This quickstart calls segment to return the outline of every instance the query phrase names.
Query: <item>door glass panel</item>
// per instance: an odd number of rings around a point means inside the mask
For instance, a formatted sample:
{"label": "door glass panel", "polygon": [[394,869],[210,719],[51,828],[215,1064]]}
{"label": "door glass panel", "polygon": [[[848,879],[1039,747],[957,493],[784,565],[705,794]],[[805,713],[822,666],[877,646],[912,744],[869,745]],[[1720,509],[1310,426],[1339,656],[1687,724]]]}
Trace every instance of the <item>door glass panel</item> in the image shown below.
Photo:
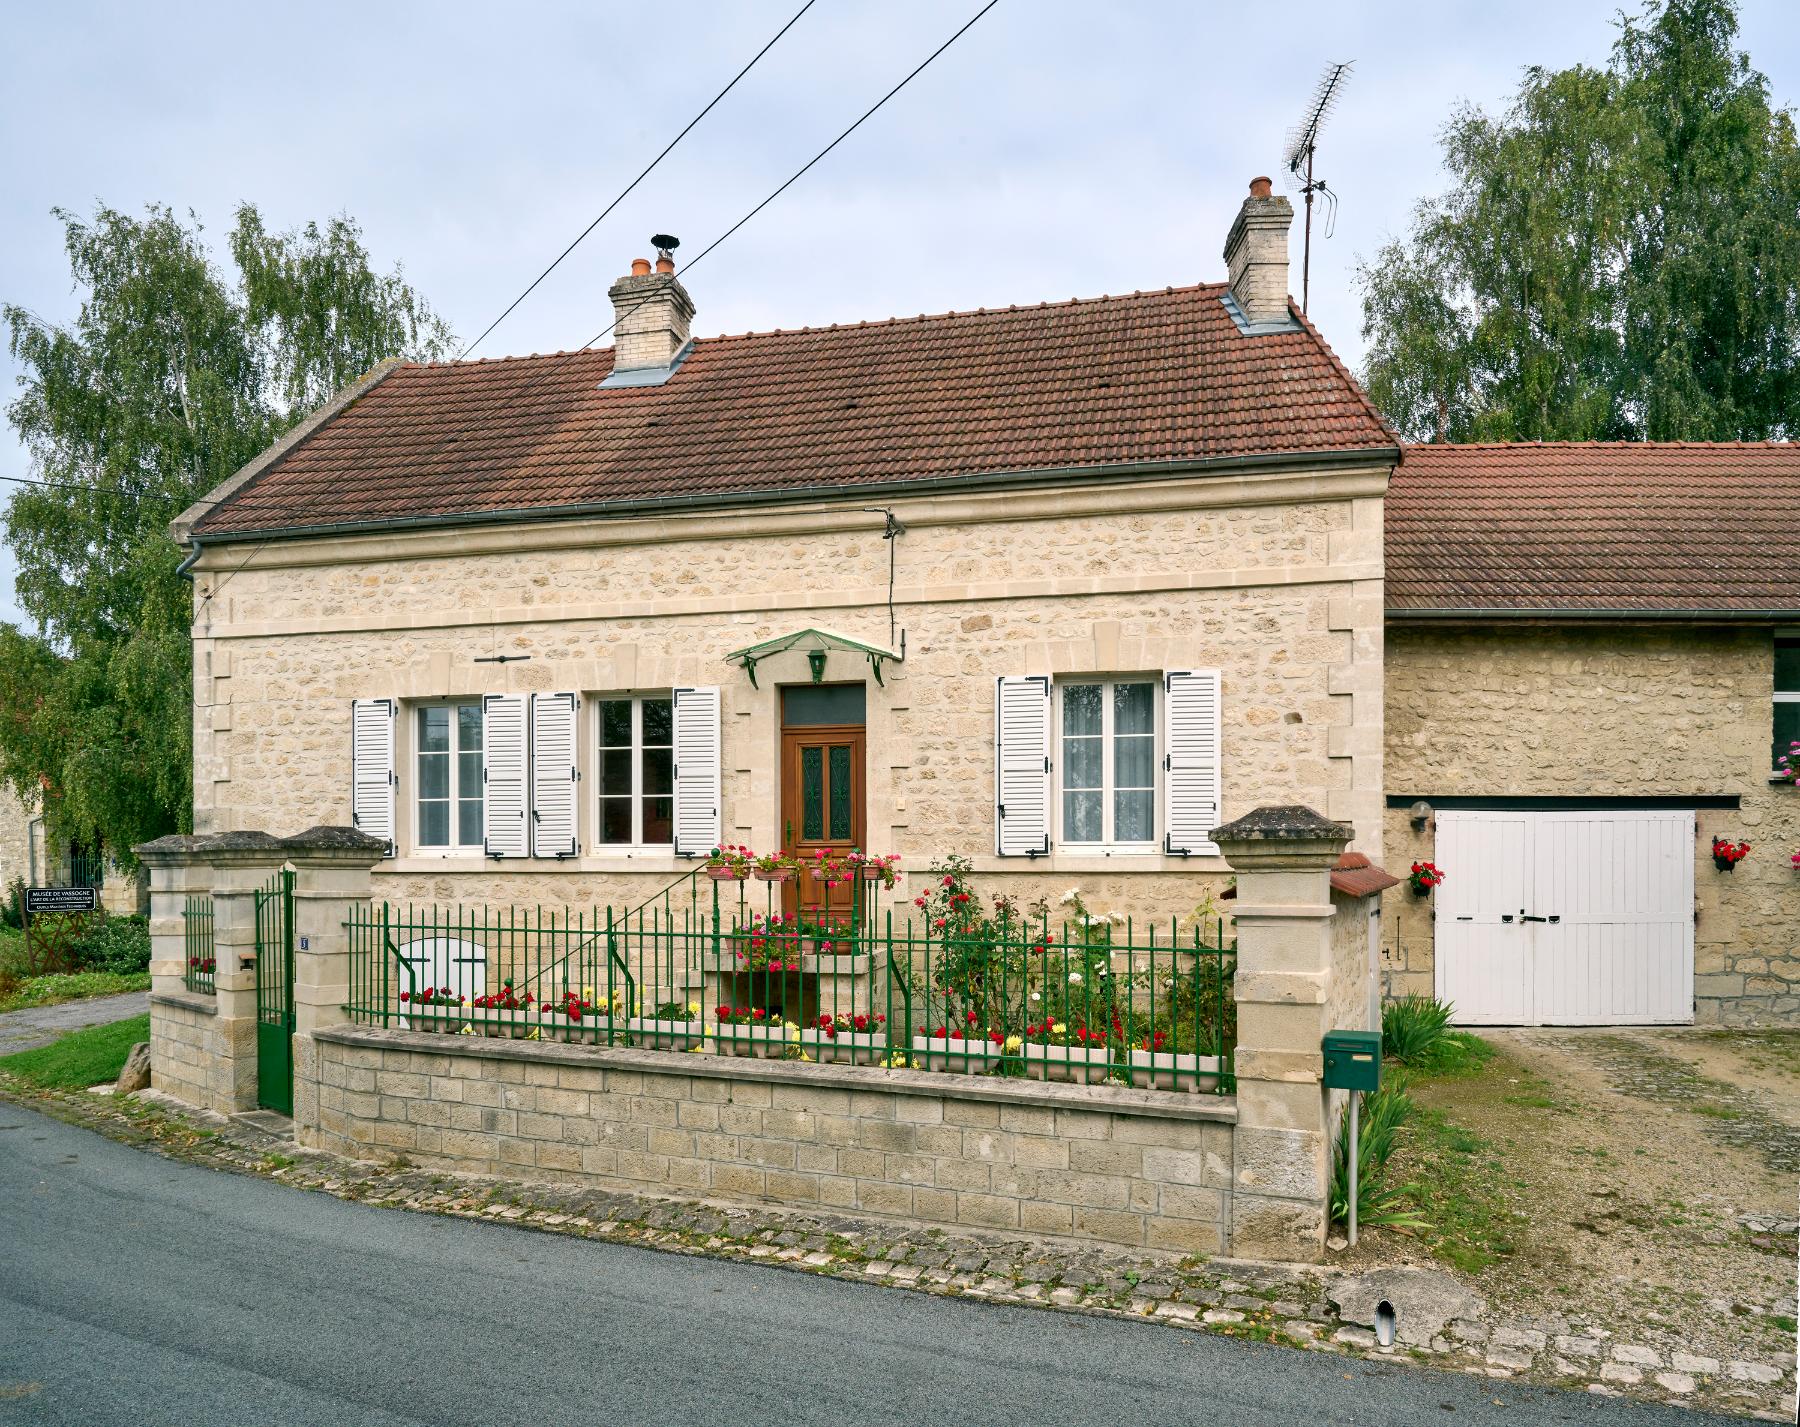
{"label": "door glass panel", "polygon": [[853,836],[852,785],[851,759],[852,749],[846,745],[832,745],[829,750],[830,826],[829,837],[834,840],[848,840]]}
{"label": "door glass panel", "polygon": [[801,837],[808,840],[818,840],[824,837],[824,790],[823,749],[817,745],[801,748]]}

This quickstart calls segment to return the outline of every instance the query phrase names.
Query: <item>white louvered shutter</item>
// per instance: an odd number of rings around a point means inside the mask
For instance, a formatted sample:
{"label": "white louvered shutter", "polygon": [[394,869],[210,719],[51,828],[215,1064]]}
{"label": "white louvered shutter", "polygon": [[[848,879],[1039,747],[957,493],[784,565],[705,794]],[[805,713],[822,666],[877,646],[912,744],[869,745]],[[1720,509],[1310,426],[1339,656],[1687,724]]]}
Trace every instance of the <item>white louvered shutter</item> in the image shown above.
{"label": "white louvered shutter", "polygon": [[721,795],[720,690],[715,686],[675,689],[674,694],[674,851],[681,856],[705,855],[718,845],[721,835]]}
{"label": "white louvered shutter", "polygon": [[533,856],[563,858],[577,854],[577,774],[576,756],[578,697],[575,693],[532,694],[531,699],[531,839]]}
{"label": "white louvered shutter", "polygon": [[486,695],[483,700],[484,850],[492,858],[514,858],[528,856],[528,817],[527,774],[529,763],[529,735],[526,697],[522,695]]}
{"label": "white louvered shutter", "polygon": [[389,698],[352,700],[352,825],[370,836],[381,838],[387,845],[387,856],[395,853],[395,701]]}
{"label": "white louvered shutter", "polygon": [[1220,822],[1221,792],[1221,672],[1215,669],[1170,671],[1165,674],[1164,720],[1166,837],[1165,848],[1170,854],[1219,855],[1210,833]]}
{"label": "white louvered shutter", "polygon": [[1051,697],[1047,676],[1001,677],[997,680],[996,736],[997,852],[1003,856],[1036,856],[1048,853],[1051,809],[1050,778]]}

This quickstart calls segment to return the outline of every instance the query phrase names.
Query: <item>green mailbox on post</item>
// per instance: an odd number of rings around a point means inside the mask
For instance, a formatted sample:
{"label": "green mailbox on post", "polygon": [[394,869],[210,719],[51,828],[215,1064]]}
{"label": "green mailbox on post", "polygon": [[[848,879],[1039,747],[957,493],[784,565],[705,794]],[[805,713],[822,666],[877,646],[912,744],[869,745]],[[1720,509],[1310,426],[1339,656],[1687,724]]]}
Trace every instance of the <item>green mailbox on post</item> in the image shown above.
{"label": "green mailbox on post", "polygon": [[1373,1092],[1379,1088],[1382,1056],[1381,1035],[1379,1031],[1351,1030],[1332,1030],[1323,1037],[1323,1083],[1326,1088]]}

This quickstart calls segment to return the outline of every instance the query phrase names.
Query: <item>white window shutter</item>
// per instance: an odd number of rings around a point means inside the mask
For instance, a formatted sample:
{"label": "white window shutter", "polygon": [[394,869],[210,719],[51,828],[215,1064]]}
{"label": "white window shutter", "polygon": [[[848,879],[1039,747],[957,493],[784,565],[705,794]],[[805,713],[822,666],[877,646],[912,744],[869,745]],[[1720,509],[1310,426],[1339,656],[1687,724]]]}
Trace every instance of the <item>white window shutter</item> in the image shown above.
{"label": "white window shutter", "polygon": [[1219,669],[1168,671],[1165,675],[1164,719],[1166,836],[1164,849],[1171,854],[1218,856],[1220,851],[1211,839],[1211,831],[1220,824],[1221,792],[1221,675]]}
{"label": "white window shutter", "polygon": [[721,702],[718,686],[674,689],[674,852],[681,856],[704,856],[720,843],[721,831],[721,753],[720,736]]}
{"label": "white window shutter", "polygon": [[1000,677],[997,682],[996,730],[997,853],[1003,856],[1036,856],[1049,852],[1051,807],[1050,778],[1051,700],[1048,676]]}
{"label": "white window shutter", "polygon": [[533,856],[564,858],[577,854],[577,783],[576,748],[579,699],[575,692],[531,695],[531,839]]}
{"label": "white window shutter", "polygon": [[520,695],[486,695],[483,700],[484,850],[492,858],[512,858],[528,856],[527,773],[529,762],[529,734],[526,696]]}
{"label": "white window shutter", "polygon": [[352,700],[352,824],[364,833],[386,841],[388,857],[395,853],[395,733],[396,703],[390,698]]}

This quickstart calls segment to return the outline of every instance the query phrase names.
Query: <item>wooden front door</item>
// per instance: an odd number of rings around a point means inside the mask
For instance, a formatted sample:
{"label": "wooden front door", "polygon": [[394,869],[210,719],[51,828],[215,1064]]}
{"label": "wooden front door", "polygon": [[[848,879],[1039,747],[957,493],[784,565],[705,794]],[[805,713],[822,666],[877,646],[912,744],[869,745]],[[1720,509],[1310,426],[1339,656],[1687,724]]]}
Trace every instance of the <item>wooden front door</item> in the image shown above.
{"label": "wooden front door", "polygon": [[[806,866],[817,864],[817,853],[840,854],[863,847],[865,799],[865,728],[860,723],[783,728],[782,738],[781,825],[784,851]],[[797,880],[783,884],[784,911],[810,921],[847,920],[852,912],[854,888],[848,884],[827,889],[822,879],[804,871]]]}

